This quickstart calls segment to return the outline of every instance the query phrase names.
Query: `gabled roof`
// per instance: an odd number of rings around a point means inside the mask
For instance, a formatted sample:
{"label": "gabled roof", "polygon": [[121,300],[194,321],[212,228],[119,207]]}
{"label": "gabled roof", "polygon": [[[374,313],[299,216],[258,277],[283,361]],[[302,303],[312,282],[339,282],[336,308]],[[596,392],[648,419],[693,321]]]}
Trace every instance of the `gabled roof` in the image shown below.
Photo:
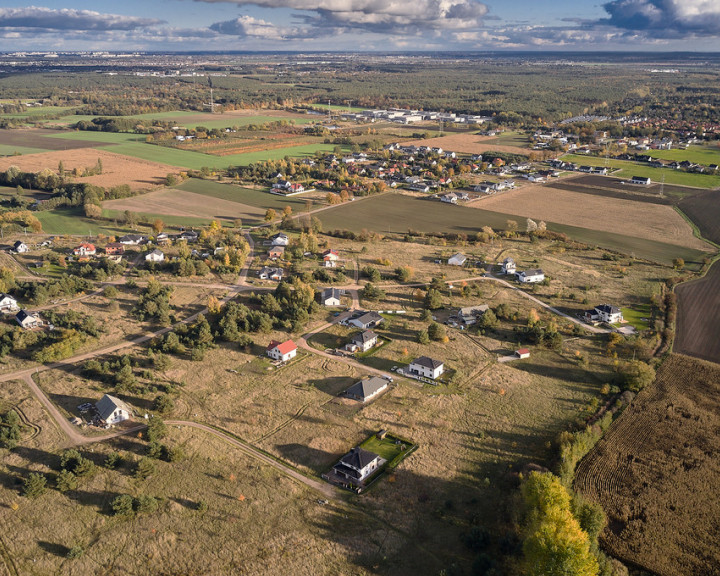
{"label": "gabled roof", "polygon": [[4,301],[5,299],[9,299],[13,301],[14,302],[16,302],[16,299],[12,296],[6,293],[0,293],[0,302]]}
{"label": "gabled roof", "polygon": [[342,295],[342,291],[337,288],[328,287],[322,290],[321,297],[322,301],[332,298],[340,299]]}
{"label": "gabled roof", "polygon": [[282,356],[297,349],[296,344],[292,340],[288,340],[281,343],[277,341],[271,341],[267,348],[267,351],[272,351],[270,350],[277,349]]}
{"label": "gabled roof", "polygon": [[121,409],[132,415],[133,411],[128,404],[113,396],[105,394],[95,405],[101,419],[105,420],[111,416],[116,409]]}
{"label": "gabled roof", "polygon": [[28,312],[24,309],[22,309],[17,313],[16,317],[16,321],[22,324],[26,319],[30,319],[37,320],[38,318],[39,317]]}
{"label": "gabled roof", "polygon": [[383,320],[381,315],[374,311],[370,311],[365,313],[358,317],[353,319],[363,324],[369,324],[375,322],[375,323]]}
{"label": "gabled roof", "polygon": [[27,245],[23,242],[21,241],[17,241],[14,243],[14,247],[16,248],[20,246],[25,246]]}
{"label": "gabled roof", "polygon": [[352,342],[365,343],[374,339],[378,339],[378,335],[371,330],[367,330],[360,333],[356,334],[352,337]]}
{"label": "gabled roof", "polygon": [[526,276],[531,276],[542,275],[545,273],[540,269],[530,269],[522,272],[520,273]]}
{"label": "gabled roof", "polygon": [[361,470],[380,457],[372,452],[371,452],[358,447],[353,449],[340,460],[340,464],[347,466],[356,470]]}
{"label": "gabled roof", "polygon": [[443,361],[436,360],[426,356],[422,356],[412,361],[412,364],[415,364],[434,370],[444,365]]}
{"label": "gabled roof", "polygon": [[603,305],[598,306],[595,308],[598,312],[602,312],[608,314],[617,314],[621,312],[620,308],[606,304],[601,304]]}
{"label": "gabled roof", "polygon": [[327,249],[329,250],[325,250],[322,254],[324,257],[331,256],[335,256],[337,257],[339,255],[338,252],[332,249]]}
{"label": "gabled roof", "polygon": [[465,262],[468,258],[463,254],[461,253],[457,253],[455,254],[448,259],[451,260],[456,260],[461,262]]}
{"label": "gabled roof", "polygon": [[370,378],[364,379],[352,385],[346,392],[347,395],[361,398],[364,400],[373,396],[386,387],[387,387],[388,383],[386,380],[377,376],[375,376]]}

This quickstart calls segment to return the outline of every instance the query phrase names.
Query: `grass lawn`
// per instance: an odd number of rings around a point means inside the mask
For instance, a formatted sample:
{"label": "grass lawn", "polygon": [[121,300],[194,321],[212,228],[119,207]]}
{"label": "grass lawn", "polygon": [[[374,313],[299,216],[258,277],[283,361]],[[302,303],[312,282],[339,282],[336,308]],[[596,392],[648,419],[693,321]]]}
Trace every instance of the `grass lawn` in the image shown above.
{"label": "grass lawn", "polygon": [[50,211],[39,211],[34,213],[42,224],[44,233],[52,234],[95,235],[99,233],[114,235],[121,231],[111,223],[98,222],[85,218],[82,207],[73,207],[69,208],[61,208]]}
{"label": "grass lawn", "polygon": [[[648,177],[654,182],[660,182],[664,175],[665,183],[704,188],[712,188],[720,186],[720,175],[715,175],[695,173],[689,173],[668,169],[650,167],[645,163],[609,159],[608,166],[615,171],[611,175],[615,177],[631,179],[633,176]],[[581,165],[598,166],[605,166],[606,158],[589,156],[568,154],[563,156],[563,160]],[[650,151],[655,158],[657,151]]]}
{"label": "grass lawn", "polygon": [[362,448],[378,455],[389,463],[399,455],[409,451],[409,449],[414,445],[409,445],[405,444],[405,450],[401,450],[401,445],[396,444],[397,438],[388,434],[384,439],[380,439],[374,434],[364,441],[360,446]]}
{"label": "grass lawn", "polygon": [[681,149],[661,150],[652,150],[645,152],[655,158],[680,162],[685,160],[703,165],[720,164],[720,149],[717,145],[713,146],[698,146],[694,145],[685,150]]}
{"label": "grass lawn", "polygon": [[[638,304],[630,308],[621,308],[622,313],[625,320],[639,331],[649,328],[651,315],[651,308],[649,304]],[[616,326],[623,326],[620,324]]]}
{"label": "grass lawn", "polygon": [[0,144],[0,156],[12,156],[16,155],[40,153],[48,151],[44,149],[30,147],[20,146],[9,144]]}
{"label": "grass lawn", "polygon": [[503,146],[514,146],[524,148],[529,148],[530,142],[526,134],[514,131],[508,131],[494,138],[483,141],[484,144],[495,144]]}
{"label": "grass lawn", "polygon": [[[209,218],[197,218],[140,212],[135,212],[140,219],[150,222],[158,218],[162,220],[167,227],[177,229],[190,226],[195,227],[200,227],[209,225],[213,219]],[[105,218],[121,220],[124,218],[124,210],[103,209],[102,216]]]}

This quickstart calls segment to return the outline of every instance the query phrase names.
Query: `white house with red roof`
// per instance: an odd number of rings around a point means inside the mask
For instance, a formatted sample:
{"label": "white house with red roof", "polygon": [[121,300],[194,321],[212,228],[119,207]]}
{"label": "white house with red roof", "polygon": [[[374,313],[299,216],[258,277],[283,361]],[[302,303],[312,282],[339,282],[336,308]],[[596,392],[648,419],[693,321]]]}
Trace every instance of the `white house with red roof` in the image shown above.
{"label": "white house with red roof", "polygon": [[285,362],[296,356],[297,352],[297,345],[292,340],[288,340],[281,343],[277,341],[271,341],[266,350],[267,355],[275,360]]}
{"label": "white house with red roof", "polygon": [[328,267],[335,268],[339,257],[339,253],[332,249],[328,249],[322,253],[323,261],[323,266]]}
{"label": "white house with red roof", "polygon": [[83,243],[73,250],[74,256],[91,256],[96,254],[96,246],[90,243]]}

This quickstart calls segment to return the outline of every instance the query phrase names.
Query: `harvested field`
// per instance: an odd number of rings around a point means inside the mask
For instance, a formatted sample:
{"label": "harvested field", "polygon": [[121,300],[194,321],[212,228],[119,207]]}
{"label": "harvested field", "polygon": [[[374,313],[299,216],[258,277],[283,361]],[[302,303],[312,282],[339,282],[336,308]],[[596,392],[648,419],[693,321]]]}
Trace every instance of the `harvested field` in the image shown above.
{"label": "harvested field", "polygon": [[63,140],[56,138],[47,138],[51,135],[58,136],[57,130],[33,129],[24,129],[22,130],[0,130],[0,144],[8,146],[14,146],[47,150],[69,150],[81,148],[94,148],[107,146],[107,143],[79,139],[71,140]]}
{"label": "harvested field", "polygon": [[702,193],[692,197],[683,199],[679,204],[679,208],[698,226],[702,235],[710,241],[720,244],[720,190],[714,190]]}
{"label": "harvested field", "polygon": [[468,205],[472,207],[501,212],[513,212],[520,216],[574,226],[639,237],[702,250],[712,250],[711,246],[694,236],[692,228],[672,207],[652,204],[623,199],[586,195],[558,188],[554,186],[528,187],[484,198]]}
{"label": "harvested field", "polygon": [[456,133],[436,138],[408,141],[402,144],[407,145],[440,147],[445,150],[458,153],[479,154],[487,151],[506,152],[504,153],[528,155],[531,151],[531,149],[514,146],[499,145],[495,143],[496,138],[466,133]]}
{"label": "harvested field", "polygon": [[555,182],[553,186],[559,188],[596,195],[630,199],[640,201],[661,204],[675,204],[679,200],[685,197],[701,193],[702,189],[667,184],[663,186],[656,182],[646,186],[629,184],[624,180],[606,176],[588,175],[581,175]]}
{"label": "harvested field", "polygon": [[705,277],[676,287],[678,309],[676,337],[673,348],[675,352],[689,355],[715,362],[720,363],[720,289],[720,263],[715,262]]}
{"label": "harvested field", "polygon": [[614,556],[662,576],[695,576],[717,574],[720,558],[717,536],[720,501],[717,496],[720,461],[716,457],[720,449],[720,398],[717,391],[720,386],[720,366],[679,355],[671,355],[660,368],[655,385],[640,394],[613,425],[608,433],[579,465],[574,486],[590,499],[601,504],[608,516],[609,525],[600,536],[603,547]]}
{"label": "harvested field", "polygon": [[147,189],[157,186],[162,185],[167,174],[172,173],[179,173],[178,168],[171,166],[125,156],[103,150],[88,148],[82,148],[71,151],[57,151],[0,159],[0,170],[5,170],[10,166],[14,165],[26,172],[38,172],[46,168],[56,172],[61,161],[66,171],[70,171],[76,168],[81,171],[85,169],[94,167],[100,158],[102,162],[103,173],[95,176],[73,178],[77,181],[108,188],[125,184],[136,190]]}
{"label": "harvested field", "polygon": [[209,198],[200,194],[174,189],[166,189],[140,196],[108,201],[103,203],[103,209],[122,211],[128,210],[148,215],[189,217],[215,219],[227,219],[241,218],[251,221],[260,221],[265,213],[264,209],[246,205],[233,201],[216,198]]}

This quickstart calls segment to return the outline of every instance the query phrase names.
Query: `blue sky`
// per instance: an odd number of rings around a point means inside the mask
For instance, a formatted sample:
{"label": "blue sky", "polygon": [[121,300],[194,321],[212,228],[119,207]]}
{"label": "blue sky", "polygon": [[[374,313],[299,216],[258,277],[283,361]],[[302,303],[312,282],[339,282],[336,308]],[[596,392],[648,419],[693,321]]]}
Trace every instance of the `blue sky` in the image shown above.
{"label": "blue sky", "polygon": [[542,50],[575,51],[583,50],[714,51],[720,50],[720,0],[517,0],[252,0],[126,0],[122,2],[106,0],[39,0],[35,5],[11,4],[14,0],[5,0],[0,8],[0,51],[35,50],[221,50],[379,50]]}

